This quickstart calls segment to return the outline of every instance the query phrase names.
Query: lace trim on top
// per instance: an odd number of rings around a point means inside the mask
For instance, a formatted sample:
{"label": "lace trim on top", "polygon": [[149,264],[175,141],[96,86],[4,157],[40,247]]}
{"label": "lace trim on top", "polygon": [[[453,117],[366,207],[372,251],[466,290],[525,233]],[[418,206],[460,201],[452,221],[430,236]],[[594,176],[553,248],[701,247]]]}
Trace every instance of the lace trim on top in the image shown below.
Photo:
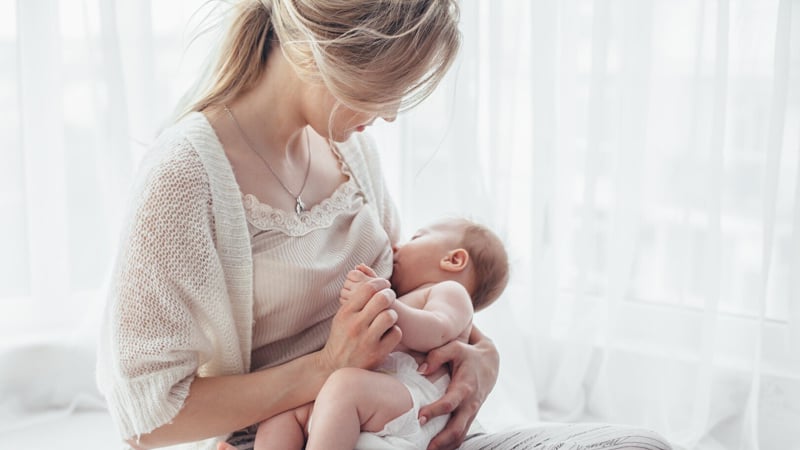
{"label": "lace trim on top", "polygon": [[[300,236],[316,229],[329,227],[340,212],[348,210],[352,207],[355,199],[353,197],[356,193],[360,193],[360,187],[357,183],[348,165],[342,156],[338,148],[330,146],[338,160],[340,171],[349,179],[338,186],[332,195],[310,209],[299,213],[282,210],[260,202],[254,194],[243,194],[242,199],[248,222],[254,227],[260,230],[279,230],[290,236]],[[365,197],[362,192],[359,197],[365,202]]]}
{"label": "lace trim on top", "polygon": [[315,229],[329,227],[340,212],[350,210],[354,202],[354,195],[360,191],[355,184],[352,177],[338,186],[332,195],[310,209],[299,214],[275,208],[269,205],[261,203],[253,194],[243,194],[243,202],[248,221],[253,226],[261,230],[279,230],[290,236],[299,236],[307,233]]}

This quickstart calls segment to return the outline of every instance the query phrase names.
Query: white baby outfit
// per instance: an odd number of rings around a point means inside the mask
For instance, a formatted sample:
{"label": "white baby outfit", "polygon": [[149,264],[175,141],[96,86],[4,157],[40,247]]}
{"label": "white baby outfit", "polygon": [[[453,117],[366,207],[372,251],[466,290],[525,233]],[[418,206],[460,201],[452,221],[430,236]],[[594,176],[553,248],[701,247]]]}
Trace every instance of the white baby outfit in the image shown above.
{"label": "white baby outfit", "polygon": [[439,399],[445,392],[450,380],[449,375],[445,375],[432,382],[417,372],[418,364],[410,355],[400,352],[392,352],[376,370],[390,375],[402,382],[411,394],[413,405],[411,409],[387,423],[382,431],[376,433],[362,432],[354,449],[361,450],[406,449],[410,450],[425,449],[432,438],[444,428],[450,415],[434,417],[423,426],[419,424],[418,416],[420,407],[431,403]]}

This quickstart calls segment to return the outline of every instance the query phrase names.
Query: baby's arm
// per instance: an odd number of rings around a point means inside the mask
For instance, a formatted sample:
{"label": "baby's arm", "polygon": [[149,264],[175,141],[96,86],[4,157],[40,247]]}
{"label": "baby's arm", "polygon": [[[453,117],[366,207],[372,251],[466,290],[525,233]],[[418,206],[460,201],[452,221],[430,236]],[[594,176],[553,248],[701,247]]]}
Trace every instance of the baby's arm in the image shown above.
{"label": "baby's arm", "polygon": [[[402,344],[415,351],[426,352],[439,347],[456,338],[464,332],[472,322],[473,309],[470,296],[465,287],[456,281],[444,281],[433,286],[427,291],[413,291],[396,300],[390,308],[396,311],[398,315],[397,325],[402,331]],[[349,272],[340,294],[340,302],[347,302],[349,293],[361,284],[377,278],[375,272],[365,264],[361,264]],[[422,309],[410,306],[404,302],[413,296],[427,295],[427,299]]]}
{"label": "baby's arm", "polygon": [[[443,281],[430,288],[427,301],[422,309],[412,307],[403,302],[401,297],[390,306],[398,313],[397,326],[403,331],[401,343],[413,350],[421,352],[427,352],[457,338],[468,328],[472,321],[473,309],[469,294],[464,286],[454,281]],[[419,292],[411,292],[405,296],[419,294]]]}

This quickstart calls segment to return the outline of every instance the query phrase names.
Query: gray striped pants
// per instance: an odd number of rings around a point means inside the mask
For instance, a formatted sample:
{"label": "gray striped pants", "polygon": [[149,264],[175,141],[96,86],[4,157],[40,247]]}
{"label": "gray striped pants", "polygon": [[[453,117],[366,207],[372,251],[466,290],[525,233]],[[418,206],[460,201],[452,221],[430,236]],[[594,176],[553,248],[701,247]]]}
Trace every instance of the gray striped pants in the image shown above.
{"label": "gray striped pants", "polygon": [[[459,450],[521,450],[525,449],[550,450],[672,450],[671,445],[662,437],[650,430],[627,426],[604,424],[546,424],[517,429],[512,431],[469,435]],[[227,441],[241,450],[252,450],[254,435],[249,430],[235,434]]]}
{"label": "gray striped pants", "polygon": [[547,424],[549,425],[533,426],[512,431],[474,435],[468,437],[459,450],[495,449],[500,450],[525,449],[548,450],[621,450],[625,449],[658,450],[672,450],[671,445],[663,438],[653,431],[633,427],[605,424]]}

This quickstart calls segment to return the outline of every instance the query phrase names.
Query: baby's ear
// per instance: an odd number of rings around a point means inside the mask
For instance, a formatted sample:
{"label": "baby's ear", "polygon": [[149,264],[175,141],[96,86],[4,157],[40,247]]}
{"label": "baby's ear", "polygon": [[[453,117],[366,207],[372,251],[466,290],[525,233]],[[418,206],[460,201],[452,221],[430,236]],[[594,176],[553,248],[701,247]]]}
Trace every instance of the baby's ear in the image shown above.
{"label": "baby's ear", "polygon": [[458,248],[448,252],[446,256],[441,259],[440,264],[440,269],[451,272],[460,272],[467,268],[469,260],[469,254],[464,248]]}

